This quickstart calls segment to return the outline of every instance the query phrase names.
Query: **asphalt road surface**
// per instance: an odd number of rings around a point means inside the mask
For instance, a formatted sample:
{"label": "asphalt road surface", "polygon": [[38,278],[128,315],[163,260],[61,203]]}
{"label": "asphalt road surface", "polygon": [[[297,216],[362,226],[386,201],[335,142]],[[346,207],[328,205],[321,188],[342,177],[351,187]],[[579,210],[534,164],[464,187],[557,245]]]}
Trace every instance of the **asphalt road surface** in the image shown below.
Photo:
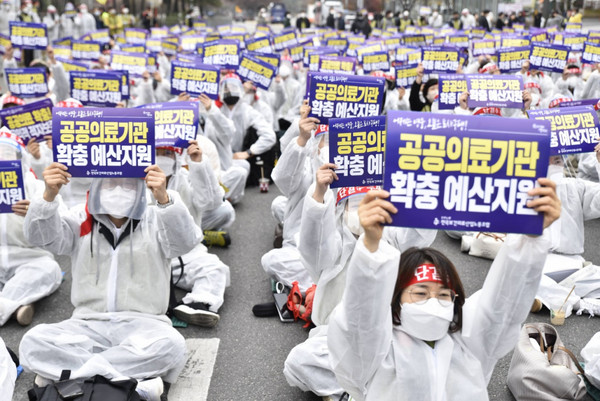
{"label": "asphalt road surface", "polygon": [[[270,284],[260,264],[260,257],[271,249],[275,224],[270,214],[270,202],[279,193],[272,184],[269,194],[260,194],[258,188],[248,188],[245,198],[236,208],[237,218],[231,230],[233,244],[227,249],[212,248],[231,269],[231,286],[227,289],[224,306],[220,310],[221,320],[215,328],[207,329],[190,326],[179,331],[187,338],[220,338],[220,343],[207,400],[216,401],[243,400],[271,401],[284,399],[297,401],[320,400],[317,396],[289,387],[282,373],[284,361],[290,349],[305,339],[308,333],[301,323],[281,323],[278,318],[255,318],[251,313],[252,304],[272,300]],[[447,254],[458,268],[467,293],[471,294],[481,287],[490,265],[490,261],[469,256],[460,252],[459,242],[439,233],[433,246]],[[69,297],[71,282],[70,269],[66,260],[62,263],[66,272],[65,281],[56,293],[37,303],[33,325],[56,322],[69,318],[73,310]],[[565,344],[578,355],[581,349],[598,329],[598,319],[585,316],[571,316],[558,330]],[[488,388],[491,400],[514,400],[505,383],[510,360],[509,355],[499,361]],[[586,222],[586,259],[600,263],[600,252],[596,240],[600,232],[600,221]],[[19,327],[15,321],[9,321],[0,331],[1,335],[9,347],[17,350],[22,336],[28,328]],[[27,400],[26,391],[32,386],[33,374],[25,373],[18,379],[14,400],[21,401]],[[529,314],[529,322],[549,322],[549,312],[545,309],[537,314]]]}

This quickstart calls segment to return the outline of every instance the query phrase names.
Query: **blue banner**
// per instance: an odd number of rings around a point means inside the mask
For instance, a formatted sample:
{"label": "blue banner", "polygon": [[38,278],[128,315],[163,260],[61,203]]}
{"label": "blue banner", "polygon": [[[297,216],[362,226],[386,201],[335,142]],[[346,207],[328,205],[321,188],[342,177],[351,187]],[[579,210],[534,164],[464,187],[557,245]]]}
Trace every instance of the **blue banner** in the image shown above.
{"label": "blue banner", "polygon": [[33,98],[45,96],[48,92],[47,76],[46,69],[42,67],[31,67],[29,68],[6,68],[5,73],[8,89],[11,93],[13,95],[24,98]]}
{"label": "blue banner", "polygon": [[295,31],[285,31],[281,33],[273,36],[273,45],[275,50],[280,51],[285,49],[289,49],[298,45],[298,40]]}
{"label": "blue banner", "polygon": [[523,93],[524,87],[521,75],[466,75],[467,89],[469,93],[468,104],[469,108],[484,107],[514,108],[521,109],[524,107],[523,102]]}
{"label": "blue banner", "polygon": [[70,77],[71,96],[87,106],[108,107],[114,107],[123,100],[122,93],[122,78],[121,74],[115,74],[111,72],[95,71],[83,72],[71,71]]}
{"label": "blue banner", "polygon": [[13,47],[20,48],[31,49],[46,50],[49,44],[46,24],[29,22],[13,21],[9,21],[9,35]]}
{"label": "blue banner", "polygon": [[425,74],[436,73],[456,73],[457,70],[460,64],[459,52],[456,48],[438,47],[424,47],[422,51],[422,66],[423,64]]}
{"label": "blue banner", "polygon": [[600,44],[590,43],[592,42],[586,42],[583,49],[582,57],[581,62],[589,64],[595,64],[600,63]]}
{"label": "blue banner", "polygon": [[554,155],[559,154],[581,153],[592,152],[597,144],[600,137],[598,118],[597,114],[593,106],[585,106],[567,107],[537,110],[532,110],[528,112],[529,117],[538,120],[546,120],[550,121],[551,125],[550,153]]}
{"label": "blue banner", "polygon": [[498,67],[502,73],[519,72],[521,69],[524,62],[530,58],[531,49],[528,45],[528,47],[524,47],[500,48],[498,51]]}
{"label": "blue banner", "polygon": [[439,91],[438,105],[440,110],[446,110],[453,109],[459,105],[459,98],[462,93],[467,91],[467,85],[466,76],[462,74],[441,74],[438,79],[439,79],[438,83]]}
{"label": "blue banner", "polygon": [[244,80],[252,81],[256,86],[265,90],[268,90],[277,71],[277,67],[248,54],[243,54],[240,63],[237,73]]}
{"label": "blue banner", "polygon": [[378,52],[366,54],[362,55],[362,61],[363,71],[366,73],[374,71],[381,71],[388,72],[391,68],[389,53],[384,51],[385,52]]}
{"label": "blue banner", "polygon": [[124,33],[127,43],[134,44],[145,44],[146,40],[148,36],[148,32],[144,29],[136,28],[125,28]]}
{"label": "blue banner", "polygon": [[114,70],[123,70],[128,72],[132,76],[141,77],[144,71],[149,70],[149,55],[144,53],[133,53],[118,51],[111,51],[111,68]]}
{"label": "blue banner", "polygon": [[496,53],[495,40],[482,39],[484,40],[473,40],[471,43],[472,47],[471,48],[471,53],[473,57],[477,57],[481,55],[492,55]]}
{"label": "blue banner", "polygon": [[560,45],[554,45],[538,42],[534,42],[531,47],[530,64],[530,70],[537,70],[562,73],[567,65],[567,59],[569,51],[568,47]]}
{"label": "blue banner", "polygon": [[329,119],[329,160],[337,166],[335,172],[339,178],[331,184],[332,188],[341,187],[383,185],[384,158],[386,129],[386,116],[371,117],[335,119]]}
{"label": "blue banner", "polygon": [[256,37],[245,40],[246,50],[254,52],[271,53],[273,52],[273,48],[271,44],[270,35],[265,37]]}
{"label": "blue banner", "polygon": [[525,205],[532,198],[526,193],[535,187],[537,178],[546,176],[549,158],[550,122],[504,118],[501,125],[495,117],[464,116],[398,111],[388,111],[385,160],[384,189],[391,193],[390,201],[398,208],[398,213],[392,216],[392,225],[417,228],[535,234],[542,234],[543,216]]}
{"label": "blue banner", "polygon": [[196,139],[198,128],[199,113],[197,104],[189,102],[166,102],[165,103],[147,104],[140,107],[144,109],[150,109],[154,111],[155,125],[155,143],[156,147],[168,147],[187,148],[190,140]]}
{"label": "blue banner", "polygon": [[319,72],[335,74],[345,74],[354,75],[356,66],[356,58],[352,57],[332,56],[323,56],[319,58]]}
{"label": "blue banner", "polygon": [[582,106],[589,105],[596,106],[600,100],[600,99],[596,98],[592,98],[594,99],[585,99],[576,101],[562,102],[557,106],[562,107],[569,107]]}
{"label": "blue banner", "polygon": [[308,88],[307,95],[311,109],[310,116],[318,118],[321,124],[327,124],[328,118],[343,118],[360,117],[379,116],[383,108],[383,97],[386,83],[383,77],[339,75],[309,72],[308,79]]}
{"label": "blue banner", "polygon": [[408,65],[395,67],[396,77],[396,86],[404,88],[410,88],[416,79],[417,77],[417,69],[418,65],[412,64],[413,65]]}
{"label": "blue banner", "polygon": [[67,166],[70,174],[75,177],[145,177],[144,169],[153,164],[155,160],[154,113],[150,110],[123,108],[53,108],[53,153],[54,161],[59,162]]}
{"label": "blue banner", "polygon": [[12,205],[25,198],[25,194],[23,176],[21,161],[19,160],[6,161],[2,160],[0,163],[0,213],[13,213],[12,209]]}
{"label": "blue banner", "polygon": [[219,40],[201,44],[198,45],[198,52],[202,55],[204,64],[214,65],[215,66],[226,69],[237,69],[240,61],[240,51],[239,42],[236,40],[221,39]]}
{"label": "blue banner", "polygon": [[7,127],[13,134],[17,135],[23,140],[26,145],[32,137],[38,141],[44,140],[44,136],[52,134],[52,112],[53,104],[51,99],[47,98],[28,104],[0,110],[0,124]]}
{"label": "blue banner", "polygon": [[203,64],[196,64],[181,62],[174,60],[171,66],[171,94],[176,95],[185,92],[193,96],[197,96],[204,94],[213,100],[217,100],[219,96],[220,69],[214,66]]}
{"label": "blue banner", "polygon": [[98,60],[102,53],[102,45],[100,42],[82,41],[74,40],[71,45],[71,53],[73,58],[81,60]]}
{"label": "blue banner", "polygon": [[105,43],[110,43],[111,38],[109,33],[109,29],[102,29],[90,33],[82,37],[81,40],[99,42],[104,44]]}

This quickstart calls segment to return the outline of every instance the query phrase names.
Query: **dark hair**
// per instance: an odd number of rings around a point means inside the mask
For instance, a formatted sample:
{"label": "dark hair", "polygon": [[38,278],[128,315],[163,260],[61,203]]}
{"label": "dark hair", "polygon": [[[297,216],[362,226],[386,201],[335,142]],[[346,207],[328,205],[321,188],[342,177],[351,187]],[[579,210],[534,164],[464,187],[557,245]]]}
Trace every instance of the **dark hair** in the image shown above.
{"label": "dark hair", "polygon": [[424,263],[431,263],[436,266],[440,278],[446,287],[455,291],[457,295],[454,304],[454,316],[449,329],[453,333],[461,330],[462,326],[462,307],[465,301],[465,295],[462,283],[454,265],[444,254],[432,248],[420,248],[412,247],[402,253],[398,273],[391,304],[393,325],[401,325],[401,296],[410,281],[414,276],[415,269],[420,265]]}
{"label": "dark hair", "polygon": [[430,79],[424,84],[422,92],[425,99],[428,104],[429,104],[429,101],[427,99],[427,95],[429,88],[431,88],[433,86],[438,84],[438,79],[433,78],[431,79]]}

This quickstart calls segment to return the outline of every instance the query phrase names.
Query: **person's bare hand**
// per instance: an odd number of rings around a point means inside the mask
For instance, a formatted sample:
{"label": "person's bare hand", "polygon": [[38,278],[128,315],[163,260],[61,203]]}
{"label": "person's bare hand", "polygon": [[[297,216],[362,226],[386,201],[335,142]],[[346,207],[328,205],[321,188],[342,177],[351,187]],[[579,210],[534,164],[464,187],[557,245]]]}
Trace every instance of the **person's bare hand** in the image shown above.
{"label": "person's bare hand", "polygon": [[336,165],[332,163],[325,163],[317,170],[316,177],[316,181],[315,190],[313,194],[313,199],[320,203],[323,203],[325,194],[334,180],[338,180],[338,176],[335,172]]}
{"label": "person's bare hand", "polygon": [[12,210],[16,215],[24,217],[26,216],[30,202],[29,200],[25,199],[19,201],[12,205]]}
{"label": "person's bare hand", "polygon": [[193,162],[201,162],[202,160],[202,154],[203,156],[202,150],[196,140],[189,140],[189,145],[187,149],[187,152],[190,158]]}
{"label": "person's bare hand", "polygon": [[360,223],[364,230],[364,237],[363,241],[366,248],[371,252],[375,252],[378,248],[383,232],[384,224],[390,224],[392,220],[391,214],[397,213],[397,208],[390,202],[386,200],[390,196],[389,192],[382,190],[371,190],[365,196],[360,203],[358,212]]}
{"label": "person's bare hand", "polygon": [[68,171],[67,166],[57,162],[53,162],[44,170],[43,175],[45,183],[45,189],[43,197],[47,202],[52,202],[58,194],[62,186],[68,184],[71,177],[71,175]]}
{"label": "person's bare hand", "polygon": [[543,225],[544,229],[548,227],[560,217],[561,209],[561,202],[556,193],[556,186],[555,182],[547,178],[538,178],[538,183],[542,186],[534,188],[528,192],[528,196],[536,196],[539,198],[528,201],[527,206],[533,209],[537,212],[544,214],[544,220]]}

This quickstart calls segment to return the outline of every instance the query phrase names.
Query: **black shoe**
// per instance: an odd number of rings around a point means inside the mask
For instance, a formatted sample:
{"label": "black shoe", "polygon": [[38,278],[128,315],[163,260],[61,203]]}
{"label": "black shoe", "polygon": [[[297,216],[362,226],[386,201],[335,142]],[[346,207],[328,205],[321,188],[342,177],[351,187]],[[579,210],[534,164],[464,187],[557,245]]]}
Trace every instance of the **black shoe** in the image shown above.
{"label": "black shoe", "polygon": [[257,317],[270,317],[277,316],[278,314],[275,302],[268,302],[270,303],[257,304],[253,306],[252,310],[253,314]]}
{"label": "black shoe", "polygon": [[281,224],[277,224],[275,230],[274,236],[275,236],[273,244],[274,249],[275,248],[282,248],[283,238],[283,227]]}
{"label": "black shoe", "polygon": [[210,311],[209,308],[210,305],[205,303],[192,303],[188,304],[183,304],[179,305],[173,309],[173,314],[179,319],[187,323],[205,327],[213,327],[220,321],[220,316],[216,313]]}

